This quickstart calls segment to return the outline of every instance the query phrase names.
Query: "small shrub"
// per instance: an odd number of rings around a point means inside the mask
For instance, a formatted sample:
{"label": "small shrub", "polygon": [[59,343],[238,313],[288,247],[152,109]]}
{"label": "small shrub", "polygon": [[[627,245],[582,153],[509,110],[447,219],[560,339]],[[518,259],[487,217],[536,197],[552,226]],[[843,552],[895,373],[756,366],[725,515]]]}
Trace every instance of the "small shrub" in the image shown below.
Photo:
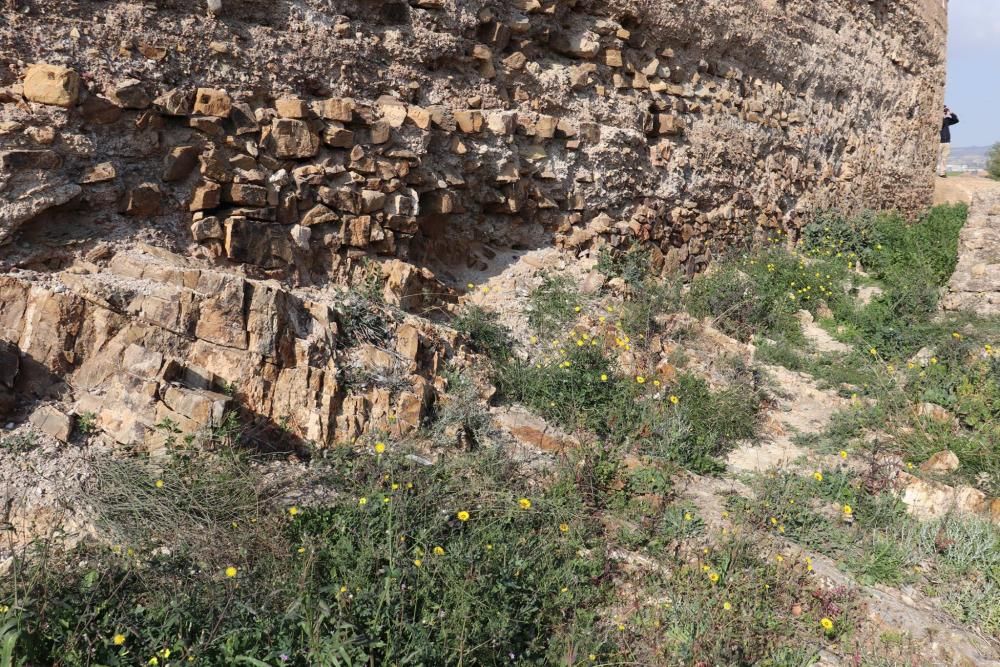
{"label": "small shrub", "polygon": [[529,295],[527,308],[529,325],[541,336],[549,337],[561,331],[567,323],[576,317],[576,309],[580,301],[580,296],[570,277],[551,274],[543,275],[541,284]]}
{"label": "small shrub", "polygon": [[472,305],[465,308],[455,319],[453,323],[454,328],[468,339],[469,344],[473,351],[485,355],[496,362],[506,360],[511,356],[516,345],[509,329],[498,322],[495,315],[476,305]]}
{"label": "small shrub", "polygon": [[991,177],[995,179],[1000,179],[1000,143],[995,143],[990,149],[987,155],[987,161],[986,170]]}
{"label": "small shrub", "polygon": [[614,248],[603,248],[598,256],[597,270],[610,278],[621,277],[626,284],[634,289],[646,282],[650,275],[651,269],[650,250],[637,242],[624,251]]}
{"label": "small shrub", "polygon": [[379,297],[363,291],[353,290],[346,293],[334,307],[338,315],[339,333],[337,340],[337,348],[344,349],[365,343],[382,347],[389,339],[393,319]]}

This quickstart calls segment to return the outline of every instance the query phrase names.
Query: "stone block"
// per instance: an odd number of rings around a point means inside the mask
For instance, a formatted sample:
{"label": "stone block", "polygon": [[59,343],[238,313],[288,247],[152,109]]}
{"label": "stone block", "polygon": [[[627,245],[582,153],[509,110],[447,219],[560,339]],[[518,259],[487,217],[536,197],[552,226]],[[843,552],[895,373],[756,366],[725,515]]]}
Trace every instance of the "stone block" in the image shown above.
{"label": "stone block", "polygon": [[267,189],[261,186],[245,183],[231,183],[223,185],[222,194],[223,201],[246,206],[262,207],[267,205]]}
{"label": "stone block", "polygon": [[159,111],[168,115],[181,116],[187,115],[191,113],[193,97],[191,90],[180,88],[175,88],[161,95],[153,100],[153,107]]}
{"label": "stone block", "polygon": [[46,405],[35,410],[29,418],[29,422],[38,430],[62,442],[69,442],[73,429],[73,420],[71,416],[66,414],[52,406]]}
{"label": "stone block", "polygon": [[195,146],[186,145],[173,147],[164,158],[164,167],[162,175],[162,179],[167,182],[178,181],[183,180],[191,173],[198,161],[199,149]]}
{"label": "stone block", "polygon": [[189,208],[190,211],[197,211],[211,209],[219,206],[221,199],[221,186],[217,183],[210,181],[205,181],[197,186],[193,191],[192,198]]}
{"label": "stone block", "polygon": [[153,100],[145,88],[142,82],[136,79],[127,79],[119,82],[107,91],[108,98],[120,106],[127,109],[146,109],[151,105]]}
{"label": "stone block", "polygon": [[270,138],[273,143],[274,150],[276,157],[298,159],[313,157],[318,153],[320,145],[320,138],[307,123],[301,120],[283,118],[274,120],[272,124]]}
{"label": "stone block", "polygon": [[79,98],[80,77],[74,70],[62,66],[39,63],[29,66],[26,73],[23,86],[23,93],[26,99],[33,102],[69,108],[75,105]]}
{"label": "stone block", "polygon": [[153,183],[146,182],[135,186],[128,191],[124,212],[128,215],[138,217],[151,217],[159,214],[161,205],[162,194],[158,186]]}
{"label": "stone block", "polygon": [[301,119],[305,119],[309,117],[309,106],[306,101],[299,98],[289,97],[284,97],[275,100],[275,106],[279,117],[284,118]]}
{"label": "stone block", "polygon": [[477,133],[481,131],[483,124],[483,115],[481,111],[477,110],[463,110],[453,112],[459,130],[465,133]]}
{"label": "stone block", "polygon": [[198,88],[195,95],[194,113],[207,116],[212,116],[224,118],[229,117],[232,104],[231,98],[226,91],[220,89],[202,88]]}
{"label": "stone block", "polygon": [[324,100],[314,102],[314,108],[317,114],[323,119],[337,121],[347,123],[353,120],[355,105],[354,100],[349,98],[331,98]]}

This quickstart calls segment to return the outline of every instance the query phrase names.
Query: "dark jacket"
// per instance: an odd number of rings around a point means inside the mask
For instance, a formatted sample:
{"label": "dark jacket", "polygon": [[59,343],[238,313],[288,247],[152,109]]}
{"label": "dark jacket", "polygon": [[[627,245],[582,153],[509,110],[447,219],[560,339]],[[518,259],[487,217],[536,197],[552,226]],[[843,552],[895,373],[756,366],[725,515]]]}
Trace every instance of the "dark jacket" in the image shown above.
{"label": "dark jacket", "polygon": [[951,114],[943,118],[940,134],[940,143],[951,143],[951,138],[950,127],[959,123],[959,117],[954,113]]}

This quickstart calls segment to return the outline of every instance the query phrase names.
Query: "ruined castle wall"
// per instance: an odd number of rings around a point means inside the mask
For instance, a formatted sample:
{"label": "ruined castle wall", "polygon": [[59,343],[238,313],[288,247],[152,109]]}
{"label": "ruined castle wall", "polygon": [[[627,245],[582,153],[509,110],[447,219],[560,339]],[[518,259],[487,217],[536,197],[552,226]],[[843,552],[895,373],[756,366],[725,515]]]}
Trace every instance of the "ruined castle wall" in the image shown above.
{"label": "ruined castle wall", "polygon": [[[78,220],[104,215],[121,233],[303,282],[321,281],[362,255],[401,257],[448,279],[448,266],[476,265],[481,247],[557,243],[579,248],[638,239],[656,246],[671,263],[701,269],[713,253],[766,227],[796,227],[816,209],[891,208],[913,213],[930,204],[937,126],[942,98],[945,9],[942,0],[749,0],[742,2],[667,0],[409,0],[224,0],[220,15],[209,16],[202,1],[114,2],[16,0],[21,11],[5,11],[0,36],[3,94],[0,150],[47,151],[18,159],[28,170],[9,178],[5,238],[52,205],[74,205]],[[66,66],[80,75],[79,95],[66,109],[24,100],[26,71],[36,61]],[[198,87],[218,89],[218,100],[194,103]],[[52,191],[48,199],[30,191],[41,181]],[[168,179],[163,160],[182,161]]]}

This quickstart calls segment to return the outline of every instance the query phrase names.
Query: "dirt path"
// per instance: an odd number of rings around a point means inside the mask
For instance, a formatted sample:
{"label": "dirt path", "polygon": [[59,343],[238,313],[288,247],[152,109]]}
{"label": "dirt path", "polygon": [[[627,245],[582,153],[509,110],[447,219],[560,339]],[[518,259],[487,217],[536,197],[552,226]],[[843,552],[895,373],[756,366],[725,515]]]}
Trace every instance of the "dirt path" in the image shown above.
{"label": "dirt path", "polygon": [[935,188],[934,201],[935,205],[950,203],[970,203],[974,195],[979,192],[995,189],[1000,190],[1000,182],[983,177],[975,176],[954,176],[945,178],[937,178]]}

